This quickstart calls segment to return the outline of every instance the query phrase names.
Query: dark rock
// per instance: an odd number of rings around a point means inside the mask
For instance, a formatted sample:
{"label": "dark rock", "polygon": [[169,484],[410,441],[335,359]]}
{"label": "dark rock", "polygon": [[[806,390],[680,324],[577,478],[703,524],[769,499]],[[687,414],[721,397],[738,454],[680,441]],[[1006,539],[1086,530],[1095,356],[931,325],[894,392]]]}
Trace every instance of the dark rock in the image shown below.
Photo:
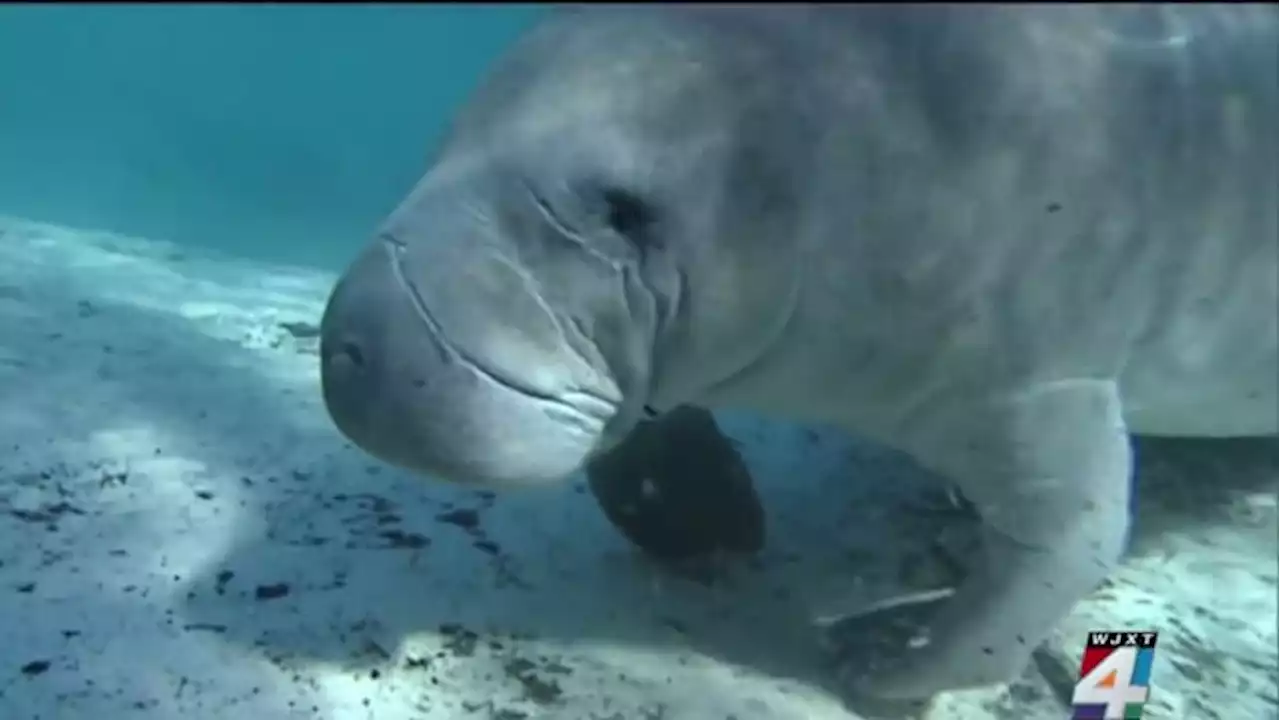
{"label": "dark rock", "polygon": [[620,444],[587,465],[588,484],[607,517],[628,539],[656,558],[673,562],[718,552],[755,553],[763,547],[765,535],[764,513],[750,474],[731,440],[722,434],[710,411],[686,405],[640,425]]}

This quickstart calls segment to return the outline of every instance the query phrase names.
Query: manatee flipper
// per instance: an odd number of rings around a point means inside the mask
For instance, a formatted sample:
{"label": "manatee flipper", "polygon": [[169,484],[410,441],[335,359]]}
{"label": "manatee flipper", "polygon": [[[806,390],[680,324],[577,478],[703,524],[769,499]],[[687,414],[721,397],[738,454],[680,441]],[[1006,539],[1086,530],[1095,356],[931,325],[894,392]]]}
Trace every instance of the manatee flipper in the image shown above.
{"label": "manatee flipper", "polygon": [[720,552],[754,553],[764,544],[764,512],[747,468],[729,438],[722,434],[709,410],[690,406],[682,406],[637,426],[621,443],[588,463],[586,470],[590,487],[607,518],[632,542],[651,555],[664,561],[677,561]]}
{"label": "manatee flipper", "polygon": [[940,416],[920,444],[919,455],[952,477],[982,513],[985,531],[982,559],[956,591],[933,615],[924,639],[864,670],[854,685],[857,695],[884,698],[923,698],[944,690],[1008,682],[1023,671],[1032,653],[1062,619],[1116,567],[1127,539],[1131,465],[1130,447],[1115,386],[1112,382],[1086,380],[1048,383],[999,402],[966,405]]}

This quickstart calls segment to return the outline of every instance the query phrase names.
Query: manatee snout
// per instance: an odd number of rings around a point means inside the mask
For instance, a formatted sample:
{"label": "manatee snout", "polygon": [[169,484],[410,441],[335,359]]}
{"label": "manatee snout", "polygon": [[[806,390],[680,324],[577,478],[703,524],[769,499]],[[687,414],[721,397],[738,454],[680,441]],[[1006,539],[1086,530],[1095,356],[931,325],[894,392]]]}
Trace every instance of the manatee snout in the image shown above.
{"label": "manatee snout", "polygon": [[369,245],[339,280],[328,301],[321,327],[321,378],[325,404],[338,429],[359,447],[384,461],[442,480],[487,487],[515,486],[556,481],[576,471],[597,448],[614,411],[613,389],[580,361],[566,343],[564,330],[501,257],[466,245],[464,254],[453,255],[448,242],[407,243],[390,233]]}

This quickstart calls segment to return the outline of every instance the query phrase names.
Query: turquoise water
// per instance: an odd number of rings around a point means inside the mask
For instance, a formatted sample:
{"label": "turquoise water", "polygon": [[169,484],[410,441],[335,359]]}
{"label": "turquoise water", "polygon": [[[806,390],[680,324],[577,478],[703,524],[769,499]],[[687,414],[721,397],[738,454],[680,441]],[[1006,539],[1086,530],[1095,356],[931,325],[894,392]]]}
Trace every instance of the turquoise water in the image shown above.
{"label": "turquoise water", "polygon": [[[751,563],[696,566],[676,574],[647,560],[607,521],[581,480],[541,493],[495,495],[433,482],[382,465],[340,438],[320,402],[315,325],[337,272],[423,171],[430,148],[485,67],[544,9],[533,6],[0,6],[0,440],[0,717],[218,719],[229,716],[442,720],[539,717],[551,720],[847,718],[829,650],[882,647],[864,609],[955,583],[956,560],[972,554],[975,518],[903,457],[826,431],[724,416],[725,444],[740,447],[768,512],[769,544]],[[929,720],[1061,719],[1088,632],[1110,628],[1156,628],[1162,633],[1146,717],[1162,720],[1273,718],[1276,698],[1276,468],[1274,441],[1211,444],[1140,439],[1133,548],[1124,568],[1065,620],[1012,690],[947,699]],[[667,468],[671,481],[708,478],[698,462]]]}
{"label": "turquoise water", "polygon": [[496,53],[542,9],[535,6],[363,5],[267,6],[253,5],[59,6],[0,6],[0,214],[215,247],[238,255],[338,268],[422,171],[426,154],[453,109]]}

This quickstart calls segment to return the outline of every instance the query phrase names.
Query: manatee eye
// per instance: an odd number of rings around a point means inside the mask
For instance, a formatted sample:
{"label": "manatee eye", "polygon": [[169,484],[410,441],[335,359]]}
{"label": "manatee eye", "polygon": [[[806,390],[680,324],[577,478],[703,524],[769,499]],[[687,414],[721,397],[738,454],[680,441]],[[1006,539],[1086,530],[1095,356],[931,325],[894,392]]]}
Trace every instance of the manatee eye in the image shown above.
{"label": "manatee eye", "polygon": [[602,194],[606,212],[606,221],[611,229],[639,244],[643,244],[651,240],[648,231],[655,219],[653,209],[644,201],[632,193],[616,188],[606,188]]}

